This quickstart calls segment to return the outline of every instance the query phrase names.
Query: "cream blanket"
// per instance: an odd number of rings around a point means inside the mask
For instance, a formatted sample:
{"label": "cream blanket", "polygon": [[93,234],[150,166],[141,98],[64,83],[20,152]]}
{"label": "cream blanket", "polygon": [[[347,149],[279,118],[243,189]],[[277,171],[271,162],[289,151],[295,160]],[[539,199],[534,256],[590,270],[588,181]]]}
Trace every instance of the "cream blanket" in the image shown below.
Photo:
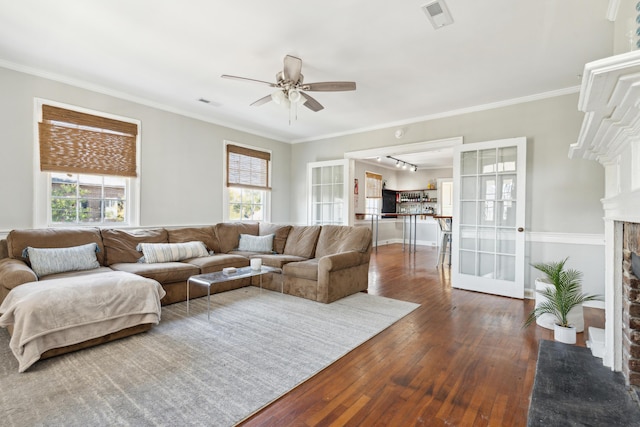
{"label": "cream blanket", "polygon": [[157,324],[160,320],[161,310],[160,299],[165,295],[165,291],[157,281],[126,272],[112,272],[46,280],[28,283],[18,286],[9,293],[0,307],[0,327],[14,326],[9,346],[19,363],[19,372],[23,372],[39,359],[42,353],[50,349],[74,344],[98,337],[140,324],[149,323]]}

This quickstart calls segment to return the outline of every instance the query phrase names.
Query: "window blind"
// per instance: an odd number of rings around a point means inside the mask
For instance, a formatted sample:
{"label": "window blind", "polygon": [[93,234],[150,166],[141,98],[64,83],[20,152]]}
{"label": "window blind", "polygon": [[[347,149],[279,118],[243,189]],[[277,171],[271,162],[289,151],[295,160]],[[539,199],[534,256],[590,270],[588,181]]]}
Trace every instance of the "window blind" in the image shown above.
{"label": "window blind", "polygon": [[382,198],[382,175],[370,172],[365,172],[365,198]]}
{"label": "window blind", "polygon": [[136,177],[136,141],[139,127],[135,124],[52,106],[48,105],[42,105],[42,120],[39,124],[40,165],[42,171],[121,176],[126,177]]}
{"label": "window blind", "polygon": [[227,147],[227,186],[239,187],[264,190],[270,190],[269,183],[269,163],[271,159],[270,153],[262,151],[229,144]]}

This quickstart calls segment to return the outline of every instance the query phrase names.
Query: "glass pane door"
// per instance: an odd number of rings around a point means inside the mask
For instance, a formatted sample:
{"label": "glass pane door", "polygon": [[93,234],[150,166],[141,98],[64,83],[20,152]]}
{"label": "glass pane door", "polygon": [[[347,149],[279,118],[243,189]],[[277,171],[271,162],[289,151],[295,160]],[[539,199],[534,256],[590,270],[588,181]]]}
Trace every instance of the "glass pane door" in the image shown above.
{"label": "glass pane door", "polygon": [[347,178],[347,160],[336,160],[338,161],[316,162],[308,163],[309,207],[309,216],[308,223],[311,225],[322,225],[326,224],[345,225],[348,223],[348,201]]}
{"label": "glass pane door", "polygon": [[524,298],[524,219],[526,148],[526,138],[513,139],[473,144],[464,144],[456,150],[454,177],[457,187],[454,220],[454,248],[452,282],[454,287],[520,298]]}

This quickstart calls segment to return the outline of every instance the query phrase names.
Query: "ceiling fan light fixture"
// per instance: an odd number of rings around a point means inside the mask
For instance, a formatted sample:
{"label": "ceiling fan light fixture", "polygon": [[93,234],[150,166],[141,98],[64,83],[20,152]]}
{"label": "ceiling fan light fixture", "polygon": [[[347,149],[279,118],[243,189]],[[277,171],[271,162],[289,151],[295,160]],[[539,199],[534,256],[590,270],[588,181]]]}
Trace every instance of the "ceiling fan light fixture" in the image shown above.
{"label": "ceiling fan light fixture", "polygon": [[284,103],[285,97],[284,91],[280,90],[273,92],[271,95],[272,100],[278,105],[280,105]]}
{"label": "ceiling fan light fixture", "polygon": [[299,90],[295,89],[292,89],[288,91],[288,98],[290,102],[294,103],[298,103],[302,100],[302,96]]}

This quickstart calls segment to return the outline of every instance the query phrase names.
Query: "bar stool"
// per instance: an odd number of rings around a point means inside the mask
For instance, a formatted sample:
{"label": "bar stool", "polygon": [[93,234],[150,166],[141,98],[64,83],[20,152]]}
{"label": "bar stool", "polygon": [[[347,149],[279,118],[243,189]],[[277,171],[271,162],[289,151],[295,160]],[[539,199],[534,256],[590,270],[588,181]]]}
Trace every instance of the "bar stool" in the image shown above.
{"label": "bar stool", "polygon": [[438,260],[436,266],[437,268],[440,264],[444,264],[444,259],[446,254],[450,255],[449,256],[449,267],[451,264],[451,258],[452,254],[451,243],[452,217],[434,217],[438,222],[440,229],[442,237],[442,241],[439,247]]}

